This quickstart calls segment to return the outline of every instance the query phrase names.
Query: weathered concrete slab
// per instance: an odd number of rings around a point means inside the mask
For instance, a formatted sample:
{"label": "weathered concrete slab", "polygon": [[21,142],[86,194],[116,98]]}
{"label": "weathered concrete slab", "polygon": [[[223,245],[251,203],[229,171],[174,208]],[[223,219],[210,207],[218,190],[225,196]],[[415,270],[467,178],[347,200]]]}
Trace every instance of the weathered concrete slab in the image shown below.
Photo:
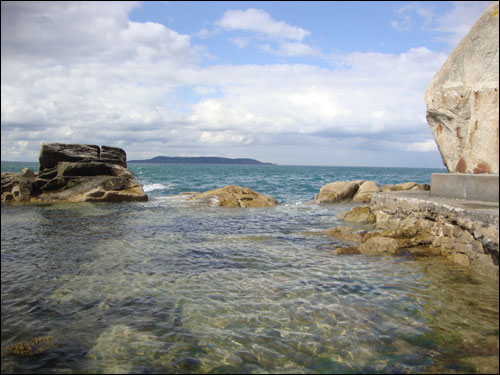
{"label": "weathered concrete slab", "polygon": [[499,174],[484,174],[480,175],[464,174],[434,173],[431,177],[431,197],[442,197],[481,201],[488,202],[499,202]]}

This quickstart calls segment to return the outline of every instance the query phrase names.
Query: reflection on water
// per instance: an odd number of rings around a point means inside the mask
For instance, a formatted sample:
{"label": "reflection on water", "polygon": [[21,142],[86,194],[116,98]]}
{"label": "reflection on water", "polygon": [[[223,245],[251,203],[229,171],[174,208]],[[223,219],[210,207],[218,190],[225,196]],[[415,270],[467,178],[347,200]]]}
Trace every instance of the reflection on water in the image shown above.
{"label": "reflection on water", "polygon": [[[333,239],[304,233],[337,225],[336,213],[346,208],[294,205],[254,210],[191,207],[182,198],[168,199],[159,198],[140,204],[87,204],[2,207],[2,373],[375,373],[419,373],[423,372],[468,373],[498,373],[498,284],[473,278],[466,269],[438,258],[414,260],[404,257],[333,256]],[[36,336],[54,336],[53,346],[48,350],[34,357],[18,357],[6,354],[10,345],[32,340]]]}

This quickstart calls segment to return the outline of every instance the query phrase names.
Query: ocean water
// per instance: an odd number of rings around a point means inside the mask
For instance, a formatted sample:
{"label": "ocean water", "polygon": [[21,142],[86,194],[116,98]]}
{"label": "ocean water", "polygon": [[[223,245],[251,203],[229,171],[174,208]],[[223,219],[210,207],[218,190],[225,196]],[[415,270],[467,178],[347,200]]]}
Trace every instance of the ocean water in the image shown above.
{"label": "ocean water", "polygon": [[[429,183],[433,169],[277,166],[184,165],[129,164],[129,169],[138,177],[151,199],[144,203],[90,203],[1,206],[2,373],[498,373],[499,323],[499,285],[472,275],[468,269],[439,258],[414,258],[403,256],[334,256],[332,250],[343,243],[321,234],[322,230],[343,224],[336,215],[352,207],[353,203],[321,206],[310,203],[322,185],[332,181],[369,179],[383,185],[409,181]],[[259,209],[238,209],[193,206],[180,192],[206,190],[230,184],[246,186],[277,199],[281,206]],[[51,337],[31,347],[48,349],[30,357],[8,353],[13,346],[30,342],[37,337]],[[20,171],[24,165],[36,170],[37,163],[2,163],[2,171]]]}

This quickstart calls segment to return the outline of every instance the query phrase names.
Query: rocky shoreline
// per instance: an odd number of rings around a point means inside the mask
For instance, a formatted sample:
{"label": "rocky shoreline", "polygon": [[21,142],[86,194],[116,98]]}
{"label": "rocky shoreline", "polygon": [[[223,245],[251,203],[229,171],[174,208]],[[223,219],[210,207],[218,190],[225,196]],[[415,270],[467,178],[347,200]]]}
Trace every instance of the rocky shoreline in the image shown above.
{"label": "rocky shoreline", "polygon": [[[499,280],[499,228],[498,205],[493,204],[489,205],[434,198],[426,191],[380,193],[372,195],[370,204],[366,206],[356,206],[349,211],[342,214],[341,218],[352,225],[339,226],[326,230],[324,234],[340,239],[346,245],[337,248],[332,252],[337,255],[354,254],[379,255],[377,254],[423,256],[443,256],[460,265],[469,266],[478,273],[491,279]],[[351,224],[364,224],[363,229],[357,228]]]}
{"label": "rocky shoreline", "polygon": [[[424,256],[443,256],[458,264],[471,267],[482,274],[498,281],[499,239],[498,204],[491,203],[491,210],[479,210],[477,206],[459,207],[458,199],[451,202],[442,202],[430,196],[430,185],[413,182],[378,186],[375,181],[364,180],[330,182],[322,187],[313,202],[320,205],[348,202],[360,204],[340,216],[347,225],[332,228],[323,232],[343,242],[345,246],[339,246],[332,252],[336,255],[354,254],[379,255],[377,254]],[[26,168],[20,173],[2,173],[2,203],[101,202],[145,201],[149,198],[127,168],[126,153],[121,149],[107,146],[55,144],[45,144],[41,146],[39,172],[34,172]],[[200,206],[218,206],[238,208],[259,208],[279,205],[278,200],[245,187],[231,185],[201,193],[195,192],[187,193],[187,201]],[[363,229],[355,228],[363,224]]]}

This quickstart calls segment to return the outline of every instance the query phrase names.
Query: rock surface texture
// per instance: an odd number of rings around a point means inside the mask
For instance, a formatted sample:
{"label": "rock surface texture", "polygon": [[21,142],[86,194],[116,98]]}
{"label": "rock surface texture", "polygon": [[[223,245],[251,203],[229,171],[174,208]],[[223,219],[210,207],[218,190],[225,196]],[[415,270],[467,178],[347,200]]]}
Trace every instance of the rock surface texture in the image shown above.
{"label": "rock surface texture", "polygon": [[232,185],[196,194],[189,198],[189,199],[201,204],[229,207],[266,207],[279,205],[279,202],[273,198],[263,194],[258,193],[247,187],[243,187]]}
{"label": "rock surface texture", "polygon": [[39,172],[34,172],[27,168],[20,173],[3,172],[1,176],[1,203],[23,202],[28,203],[57,202],[101,201],[108,202],[133,201],[147,201],[148,197],[144,192],[142,187],[135,179],[133,175],[126,167],[126,154],[124,150],[115,147],[75,144],[67,144],[51,143],[53,144],[42,144],[39,159]]}
{"label": "rock surface texture", "polygon": [[499,2],[494,2],[475,23],[469,32],[450,55],[445,63],[434,77],[425,93],[425,100],[427,107],[426,117],[439,149],[444,163],[450,173],[466,173],[477,174],[488,173],[499,174],[499,14]]}
{"label": "rock surface texture", "polygon": [[[372,195],[381,191],[376,182],[369,180],[356,180],[354,181],[343,181],[333,182],[322,186],[319,193],[315,197],[315,202],[319,204],[326,204],[350,201],[357,202],[362,202],[369,203]],[[382,191],[422,190],[430,190],[430,185],[426,184],[419,184],[415,182],[407,182],[395,185],[382,185]]]}
{"label": "rock surface texture", "polygon": [[366,217],[375,216],[373,228],[367,231],[345,226],[335,227],[325,231],[324,234],[337,238],[349,246],[345,248],[336,248],[334,255],[354,254],[353,247],[363,254],[371,255],[380,254],[410,254],[416,257],[425,256],[443,256],[463,266],[469,266],[482,275],[498,281],[499,273],[499,254],[498,205],[492,204],[475,206],[468,203],[460,207],[455,200],[448,201],[430,197],[429,193],[424,191],[413,192],[409,191],[381,193],[372,196],[370,206],[355,207],[342,216],[352,220],[343,220],[358,223],[367,223]]}

